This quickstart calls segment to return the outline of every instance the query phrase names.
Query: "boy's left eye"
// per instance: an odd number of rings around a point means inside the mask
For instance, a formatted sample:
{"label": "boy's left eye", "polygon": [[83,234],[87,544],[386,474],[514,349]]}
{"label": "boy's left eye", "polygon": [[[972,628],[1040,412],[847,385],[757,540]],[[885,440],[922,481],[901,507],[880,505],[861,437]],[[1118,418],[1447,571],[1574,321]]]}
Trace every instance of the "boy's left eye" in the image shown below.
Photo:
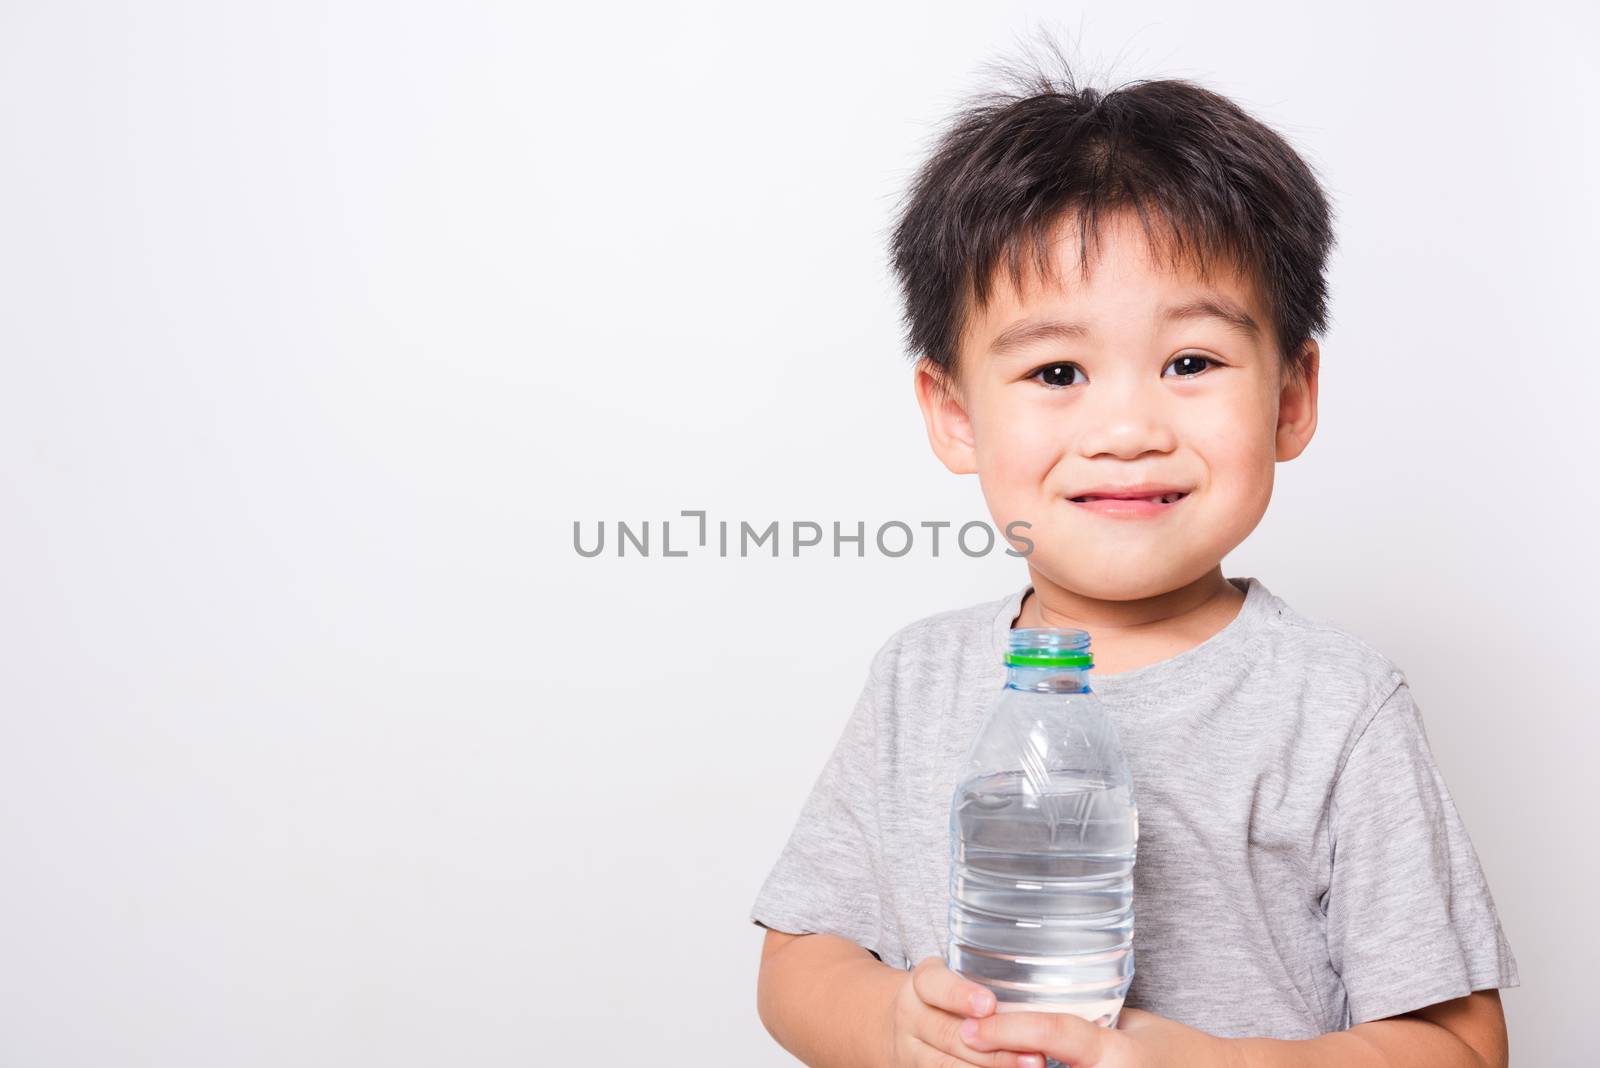
{"label": "boy's left eye", "polygon": [[1190,353],[1177,356],[1168,366],[1169,368],[1176,367],[1186,367],[1190,370],[1179,372],[1179,377],[1191,377],[1204,372],[1205,366],[1196,365],[1217,365],[1217,361],[1205,356]]}

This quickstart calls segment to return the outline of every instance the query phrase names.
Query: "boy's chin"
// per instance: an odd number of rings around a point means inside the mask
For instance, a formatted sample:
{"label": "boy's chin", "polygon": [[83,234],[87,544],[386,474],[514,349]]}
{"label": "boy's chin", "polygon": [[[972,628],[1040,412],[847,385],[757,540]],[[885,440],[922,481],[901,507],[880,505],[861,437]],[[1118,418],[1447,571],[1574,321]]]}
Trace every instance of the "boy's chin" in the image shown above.
{"label": "boy's chin", "polygon": [[1128,560],[1108,561],[1099,566],[1090,565],[1080,557],[1069,567],[1058,569],[1035,566],[1035,586],[1041,579],[1077,596],[1103,601],[1133,601],[1150,599],[1169,594],[1191,584],[1210,571],[1211,567],[1201,568],[1198,574],[1191,574],[1192,569],[1181,569]]}

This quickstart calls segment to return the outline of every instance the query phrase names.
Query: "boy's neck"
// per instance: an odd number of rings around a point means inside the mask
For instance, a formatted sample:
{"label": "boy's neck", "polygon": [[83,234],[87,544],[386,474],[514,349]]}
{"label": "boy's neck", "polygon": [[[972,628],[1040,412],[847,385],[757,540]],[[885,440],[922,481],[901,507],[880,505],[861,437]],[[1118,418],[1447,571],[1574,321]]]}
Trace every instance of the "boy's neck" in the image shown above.
{"label": "boy's neck", "polygon": [[1130,601],[1104,601],[1082,596],[1030,570],[1033,590],[1025,597],[1013,627],[1055,627],[1088,631],[1097,674],[1107,675],[1128,671],[1174,656],[1206,641],[1236,618],[1246,596],[1224,577],[1220,565],[1194,582],[1155,597]]}

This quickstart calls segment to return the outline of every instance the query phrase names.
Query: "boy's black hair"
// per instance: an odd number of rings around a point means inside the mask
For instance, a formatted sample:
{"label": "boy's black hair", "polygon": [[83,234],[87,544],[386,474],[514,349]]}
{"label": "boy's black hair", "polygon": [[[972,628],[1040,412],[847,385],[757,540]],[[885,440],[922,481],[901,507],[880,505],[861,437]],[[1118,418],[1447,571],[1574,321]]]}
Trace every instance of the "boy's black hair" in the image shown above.
{"label": "boy's black hair", "polygon": [[1077,87],[1066,61],[1052,48],[1062,73],[1054,77],[1036,66],[1006,70],[1016,89],[979,95],[957,115],[912,183],[891,239],[892,261],[903,294],[906,337],[912,352],[938,366],[945,386],[957,379],[959,342],[972,308],[986,306],[1002,255],[1014,286],[1022,286],[1022,252],[1030,248],[1039,278],[1051,278],[1051,231],[1073,214],[1078,221],[1081,275],[1088,277],[1088,241],[1099,244],[1098,220],[1105,212],[1135,210],[1153,251],[1164,250],[1171,269],[1188,262],[1204,277],[1218,258],[1240,267],[1258,288],[1284,369],[1297,377],[1305,372],[1302,341],[1327,329],[1325,265],[1334,243],[1330,206],[1311,168],[1284,139],[1225,97],[1185,80],[1142,80],[1105,92]]}

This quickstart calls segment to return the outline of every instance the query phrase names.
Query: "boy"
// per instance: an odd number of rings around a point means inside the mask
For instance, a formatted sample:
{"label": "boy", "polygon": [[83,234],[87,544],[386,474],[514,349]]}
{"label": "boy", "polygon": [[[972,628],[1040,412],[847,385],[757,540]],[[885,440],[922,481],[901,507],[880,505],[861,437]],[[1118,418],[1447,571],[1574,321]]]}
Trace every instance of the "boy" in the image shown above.
{"label": "boy", "polygon": [[[1508,1046],[1497,988],[1518,986],[1517,969],[1472,845],[1433,759],[1404,673],[1357,637],[1301,616],[1254,578],[1224,578],[1220,562],[1261,520],[1279,463],[1300,455],[1314,433],[1331,211],[1310,168],[1280,137],[1224,98],[1185,81],[1138,82],[1105,95],[1074,87],[1070,73],[979,102],[961,115],[918,174],[892,240],[916,367],[915,388],[933,450],[953,473],[976,473],[997,528],[1029,522],[1028,585],[1000,599],[920,620],[894,634],[877,654],[860,698],[750,916],[767,930],[758,983],[759,1015],[778,1042],[809,1065],[1040,1068],[1046,1055],[1077,1068],[1363,1065],[1504,1068]],[[1140,808],[1133,980],[1118,1026],[1106,1029],[1065,1013],[995,1012],[993,993],[946,970],[949,807],[963,755],[1005,678],[1000,656],[1010,627],[1077,627],[1092,635],[1092,685],[1117,724]]]}

